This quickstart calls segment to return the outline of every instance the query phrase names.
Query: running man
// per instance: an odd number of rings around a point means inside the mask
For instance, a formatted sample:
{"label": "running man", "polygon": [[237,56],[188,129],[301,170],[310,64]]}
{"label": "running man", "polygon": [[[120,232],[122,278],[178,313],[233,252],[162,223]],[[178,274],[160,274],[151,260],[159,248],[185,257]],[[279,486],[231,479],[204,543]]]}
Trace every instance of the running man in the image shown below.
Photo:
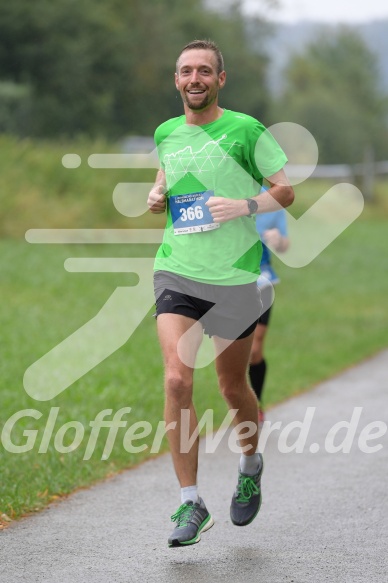
{"label": "running man", "polygon": [[256,215],[256,225],[263,247],[263,252],[260,267],[261,273],[257,283],[261,291],[261,295],[263,304],[263,309],[254,332],[250,358],[249,373],[251,385],[257,397],[259,413],[258,415],[259,425],[263,423],[265,418],[262,400],[262,395],[267,368],[267,364],[264,355],[264,341],[268,328],[273,300],[273,286],[278,284],[280,280],[273,268],[271,258],[271,253],[268,246],[277,252],[285,252],[289,248],[289,244],[286,215],[285,209],[282,209],[277,211]]}
{"label": "running man", "polygon": [[[222,55],[213,41],[193,41],[183,48],[176,63],[175,84],[183,100],[184,115],[168,120],[156,129],[155,138],[161,166],[148,198],[148,205],[152,213],[168,212],[163,241],[156,256],[154,269],[157,327],[165,368],[165,419],[168,439],[175,471],[181,488],[181,505],[171,518],[176,525],[168,540],[169,546],[183,546],[199,542],[201,533],[212,526],[213,520],[198,492],[197,481],[198,453],[198,437],[190,449],[186,447],[182,436],[186,430],[192,435],[198,425],[192,398],[195,360],[204,332],[213,338],[216,355],[215,364],[220,391],[233,415],[233,425],[244,424],[245,428],[239,435],[241,450],[237,487],[231,501],[230,514],[233,525],[242,526],[251,523],[259,511],[261,503],[262,456],[258,451],[257,400],[247,381],[247,370],[253,335],[260,310],[260,297],[256,283],[262,249],[255,225],[255,215],[288,206],[293,202],[294,194],[283,170],[287,158],[279,146],[262,124],[250,116],[221,108],[218,104],[219,92],[227,82]],[[271,185],[267,192],[259,194],[264,176]]]}

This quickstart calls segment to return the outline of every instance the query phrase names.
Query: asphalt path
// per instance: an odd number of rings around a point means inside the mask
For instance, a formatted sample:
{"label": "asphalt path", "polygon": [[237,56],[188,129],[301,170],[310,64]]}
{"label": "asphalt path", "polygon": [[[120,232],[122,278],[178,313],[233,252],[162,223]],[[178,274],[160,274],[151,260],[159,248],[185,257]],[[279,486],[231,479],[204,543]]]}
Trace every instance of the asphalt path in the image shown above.
{"label": "asphalt path", "polygon": [[[0,534],[0,580],[5,583],[122,583],[135,582],[182,583],[273,583],[342,583],[382,583],[387,581],[388,563],[388,434],[386,429],[388,421],[388,351],[385,351],[307,392],[269,410],[266,418],[273,429],[264,447],[263,502],[259,516],[248,527],[234,527],[229,518],[230,499],[236,484],[239,454],[230,450],[232,435],[229,430],[213,453],[208,451],[212,444],[204,438],[201,442],[199,489],[216,523],[198,544],[183,548],[167,548],[167,538],[173,526],[169,518],[179,505],[179,491],[169,455],[161,456],[86,490],[78,492],[38,514],[14,523]],[[295,421],[304,424],[291,430]],[[350,422],[350,426],[337,426],[341,423]]]}

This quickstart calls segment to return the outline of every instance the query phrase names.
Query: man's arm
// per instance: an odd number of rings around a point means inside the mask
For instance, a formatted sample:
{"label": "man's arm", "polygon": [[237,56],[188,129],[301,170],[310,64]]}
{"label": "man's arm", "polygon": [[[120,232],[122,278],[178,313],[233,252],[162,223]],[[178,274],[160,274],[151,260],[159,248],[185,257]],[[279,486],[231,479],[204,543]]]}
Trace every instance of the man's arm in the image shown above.
{"label": "man's arm", "polygon": [[257,214],[275,211],[290,206],[294,200],[294,192],[283,169],[271,176],[266,178],[270,185],[269,189],[254,197],[253,198],[258,204]]}
{"label": "man's arm", "polygon": [[[269,189],[251,198],[256,201],[258,206],[256,214],[274,211],[284,208],[292,204],[294,200],[294,192],[283,169],[266,179],[270,185]],[[222,223],[239,217],[248,215],[248,208],[247,201],[243,199],[238,200],[221,197],[211,197],[206,203],[212,215],[214,222],[218,223]]]}
{"label": "man's arm", "polygon": [[155,183],[148,196],[147,204],[151,212],[155,214],[159,214],[165,212],[166,208],[166,198],[165,194],[166,190],[166,180],[165,173],[161,168],[157,174],[156,178]]}

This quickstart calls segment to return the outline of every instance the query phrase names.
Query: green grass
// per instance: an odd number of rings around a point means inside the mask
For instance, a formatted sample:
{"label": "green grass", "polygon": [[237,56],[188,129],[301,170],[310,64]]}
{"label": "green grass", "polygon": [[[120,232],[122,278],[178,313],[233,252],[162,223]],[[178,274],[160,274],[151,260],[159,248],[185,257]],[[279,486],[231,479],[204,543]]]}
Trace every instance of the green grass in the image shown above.
{"label": "green grass", "polygon": [[[123,417],[128,423],[127,428],[135,422],[145,420],[151,423],[153,430],[149,437],[136,443],[151,446],[158,423],[162,420],[163,402],[163,377],[161,356],[156,336],[152,305],[143,322],[128,343],[56,398],[46,403],[35,401],[26,394],[23,387],[23,374],[28,366],[96,314],[117,286],[123,286],[132,284],[130,277],[124,274],[68,274],[62,266],[68,256],[128,256],[128,246],[116,245],[112,248],[80,246],[31,246],[21,241],[2,241],[0,245],[4,280],[0,325],[6,341],[1,362],[1,425],[13,414],[22,409],[34,409],[42,413],[41,420],[25,417],[19,421],[12,434],[12,441],[20,445],[27,442],[22,435],[23,430],[39,430],[33,451],[17,454],[0,450],[1,475],[0,496],[0,512],[13,517],[40,507],[56,495],[63,495],[80,486],[84,486],[111,473],[140,462],[150,453],[127,453],[122,446],[124,430],[120,430],[113,452],[107,461],[101,461],[108,430],[103,428],[91,460],[82,462],[90,430],[89,424],[103,409],[111,409],[115,412],[123,407],[131,407],[132,411]],[[86,429],[85,439],[77,450],[67,454],[58,454],[54,447],[54,437],[59,427],[72,420],[80,421]],[[204,402],[211,393],[205,408],[215,408],[215,422],[219,424],[225,414],[223,404],[219,404],[213,369],[209,368],[197,373],[198,389],[197,398]],[[59,413],[48,453],[39,455],[38,450],[51,407],[59,407]],[[145,255],[138,246],[136,253]],[[74,434],[69,431],[68,442]],[[167,448],[163,440],[162,451]]]}
{"label": "green grass", "polygon": [[[23,140],[0,135],[0,171],[2,187],[0,193],[1,210],[0,219],[0,237],[22,238],[28,228],[127,228],[156,227],[160,225],[160,217],[148,213],[145,226],[143,220],[129,218],[119,214],[112,203],[112,193],[117,183],[136,182],[153,182],[156,169],[95,169],[88,166],[88,156],[97,153],[121,153],[120,147],[101,141],[92,143],[80,140],[76,142],[38,142],[27,139]],[[82,160],[80,167],[72,169],[64,168],[62,164],[62,157],[69,153],[78,154]]]}
{"label": "green grass", "polygon": [[[0,364],[1,426],[15,413],[23,409],[34,409],[42,414],[40,418],[25,417],[16,423],[12,436],[13,443],[23,445],[29,437],[23,431],[36,431],[36,441],[32,451],[15,454],[0,448],[0,526],[2,513],[13,519],[43,507],[51,500],[136,464],[147,458],[163,408],[163,369],[151,306],[146,318],[125,345],[54,399],[41,403],[29,397],[23,387],[23,373],[31,364],[96,314],[117,286],[134,285],[130,274],[78,274],[66,272],[62,264],[67,257],[153,256],[155,247],[120,245],[28,245],[23,238],[24,231],[33,227],[147,227],[160,225],[149,213],[140,219],[119,218],[110,201],[115,182],[109,172],[96,175],[87,166],[72,176],[76,184],[66,185],[53,169],[65,152],[76,151],[84,156],[98,150],[93,146],[80,144],[78,150],[65,146],[37,148],[28,143],[19,151],[7,141],[10,150],[2,159],[6,185],[15,196],[0,195],[9,212],[0,225],[4,239],[0,241],[2,293],[0,324],[3,338]],[[386,229],[388,214],[386,182],[378,183],[376,202],[368,206],[358,220],[354,223],[311,264],[301,269],[291,269],[276,260],[276,266],[282,280],[276,291],[276,299],[266,345],[266,354],[269,370],[265,394],[266,407],[312,386],[387,346],[386,292],[387,288]],[[106,461],[101,459],[108,433],[108,429],[102,429],[90,461],[82,460],[91,430],[90,423],[101,410],[111,409],[113,413],[124,407],[132,407],[124,417],[128,427],[119,429],[112,453]],[[213,408],[216,427],[224,419],[226,408],[218,392],[212,365],[195,372],[195,400],[199,415]],[[82,423],[86,434],[77,450],[60,454],[53,445],[59,429],[70,420]],[[296,188],[297,200],[291,210],[295,217],[301,215],[331,184],[313,181]],[[144,419],[152,425],[151,435],[136,441],[137,446],[144,444],[149,448],[139,453],[128,453],[123,446],[124,433],[129,426]],[[49,414],[52,407],[60,408],[47,453],[38,453]],[[75,430],[68,430],[64,445],[72,441]],[[39,205],[30,216],[24,206],[34,207],[34,201]],[[15,168],[15,159],[21,164],[18,177]],[[122,177],[114,174],[115,181],[123,181]],[[163,440],[162,451],[168,448]]]}
{"label": "green grass", "polygon": [[[361,216],[309,265],[300,269],[289,268],[275,258],[276,267],[283,283],[276,288],[276,298],[267,339],[266,353],[269,367],[265,396],[267,406],[307,388],[360,360],[366,358],[388,344],[387,330],[388,316],[386,308],[388,283],[387,236],[388,203],[387,183],[382,181],[377,184],[375,203],[365,207]],[[296,188],[296,201],[291,209],[294,216],[300,216],[332,183],[309,181]]]}

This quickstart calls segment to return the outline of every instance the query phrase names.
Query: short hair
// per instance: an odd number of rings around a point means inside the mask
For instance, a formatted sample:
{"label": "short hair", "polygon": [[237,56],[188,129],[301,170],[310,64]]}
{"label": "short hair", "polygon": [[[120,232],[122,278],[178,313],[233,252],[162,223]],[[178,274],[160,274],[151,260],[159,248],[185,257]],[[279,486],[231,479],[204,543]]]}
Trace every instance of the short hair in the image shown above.
{"label": "short hair", "polygon": [[209,39],[210,40],[196,40],[192,41],[183,47],[180,53],[176,62],[176,68],[178,73],[178,63],[180,58],[183,53],[189,50],[195,49],[199,49],[210,50],[215,54],[217,63],[217,73],[220,74],[224,69],[224,62],[222,54],[216,43]]}

